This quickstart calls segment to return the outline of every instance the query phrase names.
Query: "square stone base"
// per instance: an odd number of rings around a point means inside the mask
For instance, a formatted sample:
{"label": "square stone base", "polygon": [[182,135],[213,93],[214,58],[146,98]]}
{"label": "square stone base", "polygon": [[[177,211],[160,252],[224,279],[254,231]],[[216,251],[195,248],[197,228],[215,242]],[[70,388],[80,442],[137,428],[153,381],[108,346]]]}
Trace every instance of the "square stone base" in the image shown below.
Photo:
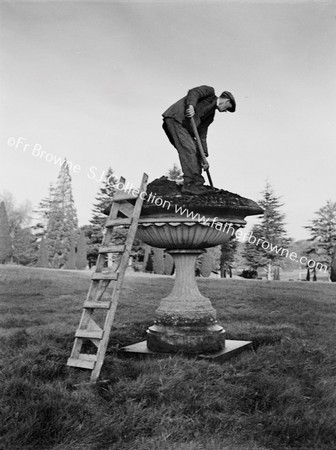
{"label": "square stone base", "polygon": [[[225,348],[217,352],[210,353],[204,354],[184,354],[184,356],[193,357],[199,359],[203,359],[216,362],[222,362],[227,360],[239,354],[244,350],[248,349],[252,349],[252,341],[225,340]],[[147,356],[151,357],[155,356],[166,357],[173,355],[177,353],[170,353],[156,352],[152,351],[147,348],[147,341],[143,341],[121,348],[121,350],[127,354],[137,356]]]}

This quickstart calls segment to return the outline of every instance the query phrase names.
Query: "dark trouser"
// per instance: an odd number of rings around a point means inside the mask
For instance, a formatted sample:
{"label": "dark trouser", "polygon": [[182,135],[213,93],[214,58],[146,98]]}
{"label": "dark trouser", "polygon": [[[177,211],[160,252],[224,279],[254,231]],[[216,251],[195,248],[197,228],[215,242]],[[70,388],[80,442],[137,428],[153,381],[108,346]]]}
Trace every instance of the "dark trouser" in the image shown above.
{"label": "dark trouser", "polygon": [[191,183],[197,185],[203,185],[205,181],[202,175],[202,168],[198,151],[197,152],[196,142],[187,129],[183,127],[180,123],[171,118],[165,118],[162,126],[172,145],[177,149],[184,177],[184,184],[188,184]]}

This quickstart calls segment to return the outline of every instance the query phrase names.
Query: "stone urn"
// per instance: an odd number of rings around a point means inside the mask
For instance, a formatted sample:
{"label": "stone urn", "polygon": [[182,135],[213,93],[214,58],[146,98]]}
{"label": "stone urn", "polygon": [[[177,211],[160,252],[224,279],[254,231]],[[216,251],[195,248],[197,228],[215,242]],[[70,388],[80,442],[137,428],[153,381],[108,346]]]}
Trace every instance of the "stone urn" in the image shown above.
{"label": "stone urn", "polygon": [[162,299],[155,314],[154,323],[147,331],[147,348],[155,352],[181,352],[195,354],[221,351],[225,346],[225,330],[217,321],[216,312],[209,299],[200,293],[195,279],[195,263],[197,256],[203,253],[205,249],[225,243],[235,234],[238,229],[246,225],[244,218],[248,215],[262,214],[263,210],[253,201],[222,190],[209,188],[209,193],[200,196],[182,195],[180,186],[164,177],[148,185],[146,201],[143,206],[138,228],[137,237],[149,245],[155,247],[164,248],[173,257],[176,271],[174,286],[170,294]]}

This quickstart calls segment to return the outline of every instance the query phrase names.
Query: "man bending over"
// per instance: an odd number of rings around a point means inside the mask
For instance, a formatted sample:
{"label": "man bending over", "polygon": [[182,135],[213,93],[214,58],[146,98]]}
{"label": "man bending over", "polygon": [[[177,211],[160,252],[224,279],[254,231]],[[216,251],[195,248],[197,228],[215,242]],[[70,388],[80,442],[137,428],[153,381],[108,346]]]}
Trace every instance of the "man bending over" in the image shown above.
{"label": "man bending over", "polygon": [[184,177],[184,181],[181,193],[194,195],[209,192],[204,185],[205,180],[202,175],[202,162],[191,127],[190,118],[194,117],[205,155],[208,156],[207,139],[207,133],[209,125],[213,122],[216,110],[223,112],[234,112],[236,108],[236,103],[233,96],[230,92],[224,91],[218,98],[215,94],[214,88],[204,85],[189,90],[188,94],[168,108],[163,114],[163,128],[172,145],[177,149]]}

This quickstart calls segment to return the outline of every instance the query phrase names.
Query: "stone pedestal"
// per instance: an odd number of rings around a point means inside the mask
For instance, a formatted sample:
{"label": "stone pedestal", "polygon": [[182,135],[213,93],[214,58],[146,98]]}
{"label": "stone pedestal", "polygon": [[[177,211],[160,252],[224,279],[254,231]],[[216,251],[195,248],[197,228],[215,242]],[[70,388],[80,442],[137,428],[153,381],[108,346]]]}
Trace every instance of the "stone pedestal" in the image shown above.
{"label": "stone pedestal", "polygon": [[219,351],[225,347],[225,331],[216,321],[216,312],[209,299],[201,294],[196,283],[195,274],[195,261],[197,256],[205,251],[201,249],[177,249],[168,251],[174,259],[176,270],[175,284],[171,293],[161,301],[160,305],[155,314],[154,325],[147,330],[147,345],[149,350],[160,352],[175,352],[198,353]]}

